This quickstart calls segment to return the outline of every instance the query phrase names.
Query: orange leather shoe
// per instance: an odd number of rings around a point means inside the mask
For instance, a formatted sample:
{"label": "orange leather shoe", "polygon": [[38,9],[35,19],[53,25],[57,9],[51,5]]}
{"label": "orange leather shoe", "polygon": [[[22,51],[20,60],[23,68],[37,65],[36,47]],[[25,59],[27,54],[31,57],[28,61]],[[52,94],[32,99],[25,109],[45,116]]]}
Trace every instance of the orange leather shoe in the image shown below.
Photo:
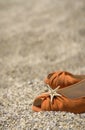
{"label": "orange leather shoe", "polygon": [[60,86],[60,88],[63,88],[76,83],[84,79],[85,79],[85,75],[74,75],[68,72],[64,71],[56,71],[58,72],[54,72],[49,74],[48,75],[45,79],[44,82],[49,85],[52,89],[54,89],[58,86]]}
{"label": "orange leather shoe", "polygon": [[33,103],[32,110],[36,112],[43,111],[64,111],[73,113],[77,114],[78,113],[84,113],[85,111],[85,97],[80,98],[76,99],[71,99],[64,96],[62,96],[54,97],[52,103],[49,95],[50,94],[43,94],[45,93],[42,94],[35,99]]}
{"label": "orange leather shoe", "polygon": [[[45,79],[45,83],[49,84],[50,85],[49,89],[51,90],[46,93],[43,93],[39,96],[36,97],[34,101],[32,106],[32,110],[37,112],[42,111],[62,111],[71,112],[76,114],[77,113],[84,113],[85,111],[85,76],[83,75],[75,75],[71,74],[68,72],[55,72],[50,74],[49,74],[47,78]],[[59,84],[60,88],[58,86]]]}

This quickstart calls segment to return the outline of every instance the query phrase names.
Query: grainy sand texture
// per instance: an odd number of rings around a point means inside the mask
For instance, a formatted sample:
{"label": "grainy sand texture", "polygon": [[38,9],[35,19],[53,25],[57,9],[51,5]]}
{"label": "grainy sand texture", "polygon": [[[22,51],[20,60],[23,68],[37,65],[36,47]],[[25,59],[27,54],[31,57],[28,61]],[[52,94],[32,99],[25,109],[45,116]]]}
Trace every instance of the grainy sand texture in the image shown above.
{"label": "grainy sand texture", "polygon": [[85,74],[85,0],[0,0],[0,130],[85,130],[85,113],[76,115],[72,113],[62,112],[41,112],[37,113],[32,111],[31,109],[34,98],[42,92],[43,92],[47,89],[44,84],[43,80],[47,75],[48,73],[59,70],[63,70],[68,71],[75,74]]}

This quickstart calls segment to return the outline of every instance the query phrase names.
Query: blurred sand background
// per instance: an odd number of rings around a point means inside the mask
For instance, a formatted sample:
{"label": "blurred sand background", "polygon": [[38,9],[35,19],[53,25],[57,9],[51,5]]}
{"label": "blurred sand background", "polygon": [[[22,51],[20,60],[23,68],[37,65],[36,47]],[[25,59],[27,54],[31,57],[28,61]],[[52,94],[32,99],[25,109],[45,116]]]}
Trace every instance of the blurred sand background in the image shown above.
{"label": "blurred sand background", "polygon": [[[30,0],[0,0],[0,84],[1,110],[7,110],[7,105],[5,101],[5,100],[10,104],[12,105],[10,100],[7,100],[11,98],[7,94],[10,90],[10,95],[15,94],[13,99],[12,95],[11,100],[16,100],[16,93],[18,93],[18,88],[15,86],[21,85],[20,88],[22,92],[24,88],[22,84],[37,79],[41,81],[47,76],[47,74],[53,71],[61,70],[65,70],[71,72],[75,74],[85,74],[85,0]],[[27,85],[27,91],[31,91]],[[32,103],[33,98],[30,102],[31,102],[30,107]],[[17,95],[17,98],[19,98],[19,95]],[[3,127],[4,130],[7,127]],[[12,109],[11,105],[9,108]],[[4,105],[2,105],[3,103],[4,101]]]}

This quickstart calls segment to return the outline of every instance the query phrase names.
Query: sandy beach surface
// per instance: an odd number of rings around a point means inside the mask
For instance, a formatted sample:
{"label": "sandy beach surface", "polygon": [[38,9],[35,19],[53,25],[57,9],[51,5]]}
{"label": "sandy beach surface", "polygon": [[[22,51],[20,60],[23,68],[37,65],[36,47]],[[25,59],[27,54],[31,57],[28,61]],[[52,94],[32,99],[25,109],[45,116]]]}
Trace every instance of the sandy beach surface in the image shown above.
{"label": "sandy beach surface", "polygon": [[76,115],[72,113],[62,112],[38,112],[40,113],[33,112],[31,108],[34,98],[42,92],[43,92],[47,89],[43,81],[47,74],[54,71],[63,70],[68,71],[75,74],[85,74],[85,0],[52,0],[0,0],[0,130],[85,130],[85,113]]}

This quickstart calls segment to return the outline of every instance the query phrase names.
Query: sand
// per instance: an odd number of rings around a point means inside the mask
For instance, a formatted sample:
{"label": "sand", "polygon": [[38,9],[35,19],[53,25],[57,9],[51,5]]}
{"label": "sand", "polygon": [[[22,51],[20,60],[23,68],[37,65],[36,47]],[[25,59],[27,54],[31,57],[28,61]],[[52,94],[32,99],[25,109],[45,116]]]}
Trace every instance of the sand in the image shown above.
{"label": "sand", "polygon": [[54,71],[63,70],[68,71],[75,74],[85,74],[85,0],[70,0],[72,1],[66,0],[7,0],[0,0],[0,129],[3,130],[62,130],[85,130],[85,113],[76,115],[72,113],[62,112],[42,112],[36,113],[31,110],[32,104],[35,97],[46,90],[46,86],[45,86],[43,81],[47,74]]}

